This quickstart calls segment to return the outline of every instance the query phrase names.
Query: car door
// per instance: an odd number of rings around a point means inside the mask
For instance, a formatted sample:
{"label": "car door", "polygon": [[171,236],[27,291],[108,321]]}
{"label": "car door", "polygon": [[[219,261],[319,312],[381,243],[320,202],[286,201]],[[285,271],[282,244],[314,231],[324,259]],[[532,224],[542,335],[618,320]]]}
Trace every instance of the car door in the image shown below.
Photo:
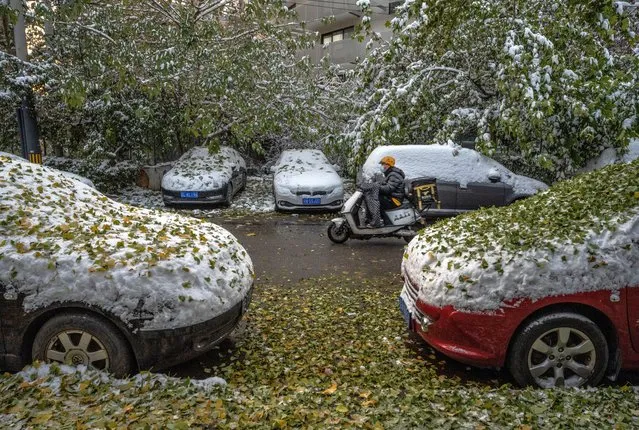
{"label": "car door", "polygon": [[457,199],[457,194],[459,186],[459,182],[445,181],[436,180],[437,188],[437,195],[440,202],[440,207],[436,208],[443,211],[454,210],[456,209]]}
{"label": "car door", "polygon": [[626,288],[626,297],[628,321],[628,325],[630,333],[632,345],[635,351],[639,352],[639,285],[634,286],[630,286]]}
{"label": "car door", "polygon": [[472,182],[458,188],[456,208],[459,210],[474,210],[481,207],[498,206],[503,206],[505,202],[506,191],[507,185],[502,182],[487,183],[479,182]]}

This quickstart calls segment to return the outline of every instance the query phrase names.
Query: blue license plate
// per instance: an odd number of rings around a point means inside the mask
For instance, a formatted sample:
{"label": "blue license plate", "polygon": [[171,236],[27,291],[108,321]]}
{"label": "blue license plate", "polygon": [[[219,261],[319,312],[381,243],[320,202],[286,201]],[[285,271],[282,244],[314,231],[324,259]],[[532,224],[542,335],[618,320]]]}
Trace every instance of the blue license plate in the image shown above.
{"label": "blue license plate", "polygon": [[407,306],[402,297],[399,297],[399,307],[403,317],[409,329],[411,328],[412,316]]}
{"label": "blue license plate", "polygon": [[181,198],[198,198],[198,192],[188,191],[190,192],[181,192],[180,194]]}
{"label": "blue license plate", "polygon": [[303,198],[303,204],[306,205],[318,205],[321,203],[321,199],[319,198]]}

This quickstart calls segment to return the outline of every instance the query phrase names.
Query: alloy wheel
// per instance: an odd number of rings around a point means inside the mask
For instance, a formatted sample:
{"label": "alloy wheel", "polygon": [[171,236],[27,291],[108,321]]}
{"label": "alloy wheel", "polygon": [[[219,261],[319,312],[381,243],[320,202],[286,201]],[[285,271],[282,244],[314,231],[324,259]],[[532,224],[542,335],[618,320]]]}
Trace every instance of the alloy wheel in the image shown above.
{"label": "alloy wheel", "polygon": [[585,384],[594,371],[597,361],[597,355],[594,343],[584,332],[570,327],[557,327],[545,332],[534,341],[528,353],[528,369],[536,384],[542,387],[578,387]]}

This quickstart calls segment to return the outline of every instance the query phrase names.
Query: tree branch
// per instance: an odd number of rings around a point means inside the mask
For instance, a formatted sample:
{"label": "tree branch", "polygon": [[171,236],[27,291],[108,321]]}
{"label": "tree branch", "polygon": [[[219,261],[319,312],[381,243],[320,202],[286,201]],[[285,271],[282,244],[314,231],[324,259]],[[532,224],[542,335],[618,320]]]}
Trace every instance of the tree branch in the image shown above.
{"label": "tree branch", "polygon": [[103,37],[109,41],[114,44],[116,43],[114,39],[113,39],[105,33],[90,26],[86,26],[78,23],[76,22],[70,22],[56,21],[56,24],[61,24],[71,26],[76,26],[97,34]]}

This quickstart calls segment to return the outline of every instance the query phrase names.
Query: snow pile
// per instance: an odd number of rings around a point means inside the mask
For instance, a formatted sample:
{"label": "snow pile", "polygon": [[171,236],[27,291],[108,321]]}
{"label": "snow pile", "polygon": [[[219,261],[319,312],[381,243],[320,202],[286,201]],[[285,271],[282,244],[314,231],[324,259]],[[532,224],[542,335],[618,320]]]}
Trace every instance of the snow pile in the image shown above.
{"label": "snow pile", "polygon": [[217,153],[211,153],[207,147],[195,147],[183,154],[170,171],[166,173],[162,179],[162,189],[177,191],[204,191],[222,188],[226,185],[232,176],[234,169],[245,169],[246,165],[244,160],[237,151],[229,147],[222,146]]}
{"label": "snow pile", "polygon": [[389,155],[395,158],[397,167],[403,170],[408,180],[420,177],[433,177],[440,181],[458,182],[463,187],[472,182],[490,182],[489,175],[499,171],[502,182],[513,187],[515,194],[528,195],[547,188],[546,184],[531,178],[514,174],[499,163],[471,149],[461,148],[450,145],[413,145],[379,146],[373,150],[362,167],[362,179],[371,180],[376,174],[382,172],[379,163],[382,157]]}
{"label": "snow pile", "polygon": [[639,139],[631,139],[629,143],[628,150],[624,155],[618,154],[616,148],[607,148],[603,150],[599,157],[589,161],[584,168],[578,170],[578,173],[581,173],[593,171],[614,163],[618,163],[622,162],[627,163],[639,158]]}
{"label": "snow pile", "polygon": [[283,152],[275,166],[274,183],[275,190],[279,193],[283,193],[291,191],[318,191],[322,190],[330,192],[335,191],[340,194],[343,193],[343,184],[342,180],[323,153],[319,150],[301,149],[303,150],[288,150]]}
{"label": "snow pile", "polygon": [[626,164],[618,164],[557,184],[550,190],[507,207],[485,209],[443,222],[424,230],[409,244],[401,269],[420,288],[420,300],[439,306],[452,305],[457,308],[474,311],[496,310],[509,300],[524,298],[537,299],[544,297],[605,289],[616,290],[628,286],[639,286],[639,160]]}
{"label": "snow pile", "polygon": [[217,225],[177,214],[135,208],[114,202],[88,186],[69,179],[57,170],[0,157],[0,280],[7,288],[25,294],[23,307],[29,311],[63,301],[83,302],[100,308],[129,323],[134,319],[149,318],[142,327],[146,329],[161,329],[183,327],[208,320],[231,308],[245,296],[253,281],[252,262],[244,249],[230,233]]}

